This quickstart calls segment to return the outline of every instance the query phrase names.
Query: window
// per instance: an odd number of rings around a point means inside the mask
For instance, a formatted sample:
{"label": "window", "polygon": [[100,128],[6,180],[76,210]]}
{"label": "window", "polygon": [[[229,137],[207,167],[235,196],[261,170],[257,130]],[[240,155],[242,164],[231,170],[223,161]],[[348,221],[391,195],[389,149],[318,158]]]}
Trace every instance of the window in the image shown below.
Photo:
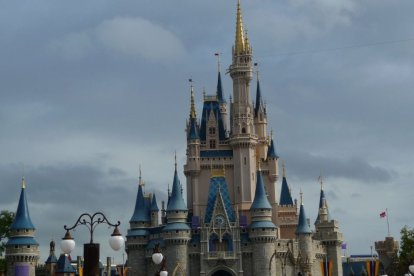
{"label": "window", "polygon": [[242,133],[245,134],[246,133],[246,129],[244,128],[242,128]]}
{"label": "window", "polygon": [[209,127],[209,135],[215,135],[216,133],[216,128],[214,127]]}
{"label": "window", "polygon": [[215,140],[211,140],[209,141],[210,147],[210,149],[212,149],[216,148],[216,141]]}

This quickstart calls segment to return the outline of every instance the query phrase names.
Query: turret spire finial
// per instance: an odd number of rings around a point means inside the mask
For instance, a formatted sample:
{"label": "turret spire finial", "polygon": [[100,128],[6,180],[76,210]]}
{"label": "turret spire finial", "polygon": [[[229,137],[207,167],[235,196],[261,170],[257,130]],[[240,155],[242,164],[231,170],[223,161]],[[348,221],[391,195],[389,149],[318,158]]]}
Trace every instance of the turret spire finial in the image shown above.
{"label": "turret spire finial", "polygon": [[23,189],[27,188],[26,187],[26,183],[24,175],[22,178],[22,184],[21,182],[22,188]]}
{"label": "turret spire finial", "polygon": [[300,191],[300,195],[301,205],[304,205],[303,196],[303,192],[301,187]]}
{"label": "turret spire finial", "polygon": [[283,159],[282,164],[282,176],[285,177],[286,177],[286,173],[285,162]]}
{"label": "turret spire finial", "polygon": [[215,55],[217,57],[217,61],[218,71],[219,73],[221,71],[221,67],[220,56],[221,53],[220,52],[216,52]]}
{"label": "turret spire finial", "polygon": [[177,157],[176,150],[174,154],[175,164],[175,171],[177,171]]}
{"label": "turret spire finial", "polygon": [[190,119],[192,119],[196,118],[195,104],[194,95],[194,88],[192,83],[193,83],[192,79],[190,77],[189,81],[190,83],[191,99],[190,115]]}
{"label": "turret spire finial", "polygon": [[323,190],[323,180],[322,171],[321,171],[319,176],[318,179],[319,184],[320,182],[321,190]]}

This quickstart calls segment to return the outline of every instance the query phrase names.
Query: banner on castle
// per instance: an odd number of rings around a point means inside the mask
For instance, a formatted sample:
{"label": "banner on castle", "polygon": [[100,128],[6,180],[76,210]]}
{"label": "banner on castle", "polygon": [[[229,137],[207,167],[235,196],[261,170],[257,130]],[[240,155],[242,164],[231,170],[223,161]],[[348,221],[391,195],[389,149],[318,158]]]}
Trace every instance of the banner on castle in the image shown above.
{"label": "banner on castle", "polygon": [[126,276],[128,271],[128,267],[118,266],[117,265],[117,269],[118,275],[122,276]]}
{"label": "banner on castle", "polygon": [[373,260],[371,261],[367,261],[366,264],[368,275],[369,276],[378,276],[379,274],[379,264],[380,264],[379,260]]}
{"label": "banner on castle", "polygon": [[79,267],[78,270],[78,274],[79,276],[83,276],[83,267]]}
{"label": "banner on castle", "polygon": [[333,262],[331,261],[323,261],[319,264],[321,265],[322,276],[332,276],[332,270]]}

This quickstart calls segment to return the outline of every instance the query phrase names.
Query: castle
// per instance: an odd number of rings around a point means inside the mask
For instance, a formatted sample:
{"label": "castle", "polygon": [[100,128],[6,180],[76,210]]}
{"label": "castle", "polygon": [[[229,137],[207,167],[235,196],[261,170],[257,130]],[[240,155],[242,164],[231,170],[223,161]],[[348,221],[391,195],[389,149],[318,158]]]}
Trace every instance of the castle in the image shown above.
{"label": "castle", "polygon": [[[254,68],[252,48],[243,27],[241,8],[238,0],[237,9],[235,42],[232,49],[232,62],[228,71],[233,81],[233,92],[228,104],[224,98],[220,69],[218,73],[217,92],[213,95],[205,95],[200,121],[197,117],[194,97],[194,89],[191,85],[190,110],[186,128],[187,140],[187,156],[184,172],[186,179],[186,202],[177,172],[176,161],[171,194],[169,191],[167,206],[163,202],[160,211],[155,194],[145,194],[140,176],[136,201],[127,236],[126,245],[128,273],[135,276],[156,274],[159,268],[151,259],[154,248],[159,245],[166,259],[166,267],[171,275],[204,275],[208,276],[229,275],[330,275],[337,276],[342,275],[341,249],[342,237],[337,221],[331,219],[324,191],[321,184],[319,205],[315,204],[318,214],[313,231],[306,215],[302,195],[299,205],[292,197],[283,165],[280,195],[278,199],[276,186],[279,176],[278,164],[279,158],[276,151],[274,138],[268,132],[268,120],[257,73],[256,101],[252,103],[250,89]],[[39,257],[38,244],[34,238],[35,228],[30,219],[25,192],[24,180],[14,223],[11,228],[11,236],[6,245],[6,258],[9,269],[8,275],[35,275],[35,268]],[[62,268],[66,261],[62,258]]]}
{"label": "castle", "polygon": [[178,178],[176,163],[171,193],[168,198],[167,208],[162,201],[161,215],[155,195],[144,194],[141,176],[134,210],[127,236],[126,246],[130,275],[154,275],[159,268],[152,263],[151,257],[154,247],[159,245],[166,257],[166,267],[172,275],[299,275],[342,275],[341,248],[342,238],[337,221],[330,219],[326,198],[321,185],[319,209],[314,231],[312,232],[301,195],[300,207],[292,198],[283,165],[282,183],[279,202],[276,197],[276,183],[279,177],[278,164],[279,157],[276,152],[274,139],[268,132],[267,112],[262,97],[257,73],[256,104],[252,104],[250,89],[254,68],[252,49],[247,35],[244,31],[240,4],[238,0],[237,9],[235,42],[232,49],[232,62],[228,72],[233,81],[233,93],[228,105],[223,95],[220,69],[218,73],[217,92],[213,95],[205,95],[200,121],[196,112],[193,85],[190,89],[191,94],[189,118],[186,125],[187,145],[185,170],[187,195],[185,204],[182,186]]}

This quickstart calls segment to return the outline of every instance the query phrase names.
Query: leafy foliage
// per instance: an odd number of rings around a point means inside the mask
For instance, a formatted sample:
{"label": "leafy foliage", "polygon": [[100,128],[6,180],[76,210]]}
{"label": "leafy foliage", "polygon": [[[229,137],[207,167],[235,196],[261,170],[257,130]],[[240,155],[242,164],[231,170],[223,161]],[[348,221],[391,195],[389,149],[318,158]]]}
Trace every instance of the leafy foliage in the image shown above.
{"label": "leafy foliage", "polygon": [[400,273],[406,273],[408,269],[408,266],[414,264],[414,228],[410,229],[407,225],[401,229],[401,245],[399,255],[399,262],[398,269]]}
{"label": "leafy foliage", "polygon": [[4,239],[8,238],[10,233],[10,227],[13,222],[15,215],[15,214],[16,213],[5,210],[2,210],[0,213],[0,256],[1,256],[4,250],[4,243],[5,243]]}

